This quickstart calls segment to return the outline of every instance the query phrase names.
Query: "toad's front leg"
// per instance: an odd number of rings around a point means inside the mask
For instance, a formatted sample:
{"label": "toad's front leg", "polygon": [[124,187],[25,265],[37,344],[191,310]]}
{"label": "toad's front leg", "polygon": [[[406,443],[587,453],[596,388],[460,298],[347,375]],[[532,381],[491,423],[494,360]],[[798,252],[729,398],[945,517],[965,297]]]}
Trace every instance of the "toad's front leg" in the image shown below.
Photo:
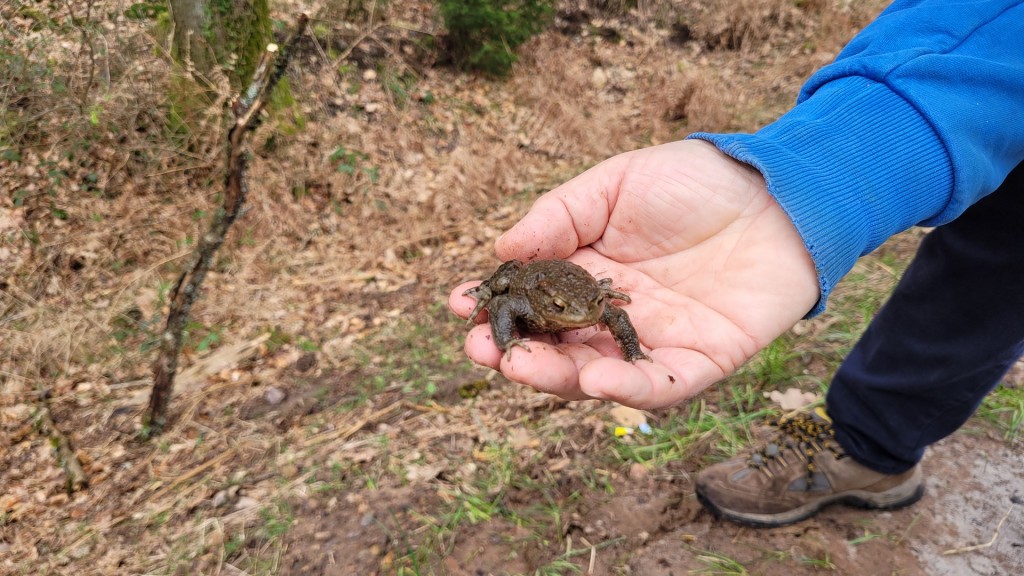
{"label": "toad's front leg", "polygon": [[626,360],[632,363],[641,359],[652,360],[642,350],[637,333],[629,319],[628,315],[622,308],[608,303],[603,311],[601,322],[607,326],[621,350]]}
{"label": "toad's front leg", "polygon": [[477,286],[464,291],[462,295],[472,297],[478,300],[466,323],[471,326],[479,312],[488,307],[488,303],[497,295],[507,293],[512,280],[523,267],[522,262],[511,260],[502,264],[492,276]]}
{"label": "toad's front leg", "polygon": [[478,285],[463,292],[463,296],[469,296],[476,299],[476,304],[473,310],[468,317],[466,324],[472,326],[477,316],[482,310],[486,308],[494,296],[494,292],[487,281]]}
{"label": "toad's front leg", "polygon": [[510,296],[505,294],[492,297],[487,307],[491,329],[496,346],[505,353],[507,359],[511,358],[511,348],[518,345],[529,352],[529,348],[525,343],[529,339],[516,337],[516,329],[517,319],[529,316],[532,312],[530,305],[524,298]]}

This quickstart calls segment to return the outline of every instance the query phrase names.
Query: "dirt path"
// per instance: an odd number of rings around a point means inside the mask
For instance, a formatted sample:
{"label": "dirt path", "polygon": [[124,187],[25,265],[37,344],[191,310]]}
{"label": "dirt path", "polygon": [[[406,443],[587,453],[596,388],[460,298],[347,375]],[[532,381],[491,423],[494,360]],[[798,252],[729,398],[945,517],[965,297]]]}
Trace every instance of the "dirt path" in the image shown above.
{"label": "dirt path", "polygon": [[[696,514],[694,520],[673,528],[652,544],[630,554],[627,564],[634,574],[684,574],[707,565],[698,558],[708,551],[738,560],[752,574],[787,575],[819,573],[827,564],[813,561],[827,559],[838,574],[891,574],[933,576],[997,575],[1015,574],[1024,564],[1024,506],[1020,506],[1024,490],[1024,460],[1000,442],[962,432],[933,447],[924,461],[928,492],[917,505],[898,511],[878,513],[840,507],[828,509],[816,518],[790,527],[768,530],[742,528],[709,519],[707,514]],[[1001,518],[1010,513],[992,547],[947,556],[946,551],[990,541]]]}
{"label": "dirt path", "polygon": [[[557,571],[550,560],[574,545],[579,554],[569,556],[580,571],[590,568],[591,554],[586,542],[595,545],[593,575],[757,574],[767,576],[791,576],[832,571],[839,574],[898,574],[906,576],[1006,575],[1016,573],[1024,563],[1023,459],[1001,441],[968,429],[934,446],[925,459],[928,492],[917,505],[902,510],[878,513],[837,506],[808,521],[780,529],[758,530],[738,526],[715,519],[696,503],[685,476],[668,482],[647,478],[619,478],[613,496],[594,492],[551,505],[562,507],[568,519],[567,543],[548,542],[540,546],[528,540],[531,532],[504,519],[481,522],[452,536],[451,542],[425,542],[449,547],[446,558],[425,559],[425,573],[465,575],[539,573],[570,574],[567,564]],[[320,503],[306,506],[296,518],[282,574],[386,574],[409,539],[395,536],[434,513],[441,504],[435,485],[385,490],[353,496],[349,505]],[[1007,517],[991,547],[951,554],[945,552],[989,542],[1003,517]]]}

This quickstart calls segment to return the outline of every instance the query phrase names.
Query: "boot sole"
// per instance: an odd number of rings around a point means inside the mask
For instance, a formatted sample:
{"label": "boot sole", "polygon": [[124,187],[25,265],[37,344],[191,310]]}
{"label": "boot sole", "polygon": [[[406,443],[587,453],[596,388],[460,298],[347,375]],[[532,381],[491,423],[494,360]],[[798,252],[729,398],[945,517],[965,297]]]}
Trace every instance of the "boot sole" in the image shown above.
{"label": "boot sole", "polygon": [[787,512],[774,514],[743,513],[718,506],[707,499],[698,490],[696,494],[700,503],[717,517],[736,523],[752,527],[765,528],[785,526],[805,520],[815,515],[823,509],[834,504],[842,504],[853,507],[875,510],[892,510],[909,506],[920,500],[925,491],[924,482],[919,482],[908,495],[901,493],[909,487],[899,486],[883,494],[856,491],[823,498]]}

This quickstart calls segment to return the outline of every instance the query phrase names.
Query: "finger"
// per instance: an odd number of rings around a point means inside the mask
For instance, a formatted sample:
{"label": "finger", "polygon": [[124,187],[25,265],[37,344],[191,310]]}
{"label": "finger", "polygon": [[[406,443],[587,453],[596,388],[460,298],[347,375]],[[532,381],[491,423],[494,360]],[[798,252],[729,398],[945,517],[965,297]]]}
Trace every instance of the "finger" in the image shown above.
{"label": "finger", "polygon": [[616,199],[625,159],[621,155],[603,162],[544,195],[534,203],[527,215],[496,241],[496,251],[501,260],[515,259],[530,260],[568,257],[580,247],[592,243],[602,236],[608,223],[611,209]]}
{"label": "finger", "polygon": [[489,324],[479,324],[470,330],[466,337],[464,345],[464,350],[469,358],[474,362],[480,365],[486,366],[495,370],[499,369],[503,352],[497,348],[494,342]]}
{"label": "finger", "polygon": [[597,352],[585,345],[556,345],[538,340],[529,340],[526,344],[529,350],[516,346],[512,347],[509,357],[495,346],[489,325],[479,325],[469,331],[464,346],[466,353],[474,362],[500,371],[510,380],[530,386],[540,391],[557,395],[568,400],[586,399],[585,395],[581,394],[576,384],[578,371],[572,354],[568,354],[561,349],[568,348],[588,349],[592,355],[597,356]]}
{"label": "finger", "polygon": [[599,358],[585,365],[580,372],[579,381],[580,390],[590,397],[614,401],[624,405],[644,409],[664,408],[680,403],[694,396],[725,376],[715,363],[699,352],[683,349],[659,349],[651,352],[653,362],[641,360],[634,364],[611,358]]}
{"label": "finger", "polygon": [[[503,368],[502,359],[505,353],[498,348],[494,341],[490,325],[484,322],[475,326],[468,332],[464,345],[464,349],[470,359],[478,364],[498,370]],[[518,346],[512,346],[512,358],[521,358],[517,352],[531,353],[535,348],[542,349],[553,347],[553,336],[549,334],[534,334],[524,343],[529,347],[530,352]],[[548,359],[548,354],[540,354],[536,361],[542,363]],[[534,357],[526,356],[521,362],[534,362]]]}
{"label": "finger", "polygon": [[501,359],[501,371],[510,380],[528,385],[539,391],[556,395],[567,400],[580,400],[590,398],[581,392],[578,386],[578,364],[584,363],[586,358],[595,357],[599,355],[594,349],[582,344],[564,344],[556,345],[531,340],[528,344],[529,351],[514,346],[510,357]]}
{"label": "finger", "polygon": [[462,318],[468,318],[470,314],[476,306],[476,299],[464,295],[465,291],[480,284],[480,281],[470,281],[459,285],[453,289],[448,298],[448,304],[451,311]]}

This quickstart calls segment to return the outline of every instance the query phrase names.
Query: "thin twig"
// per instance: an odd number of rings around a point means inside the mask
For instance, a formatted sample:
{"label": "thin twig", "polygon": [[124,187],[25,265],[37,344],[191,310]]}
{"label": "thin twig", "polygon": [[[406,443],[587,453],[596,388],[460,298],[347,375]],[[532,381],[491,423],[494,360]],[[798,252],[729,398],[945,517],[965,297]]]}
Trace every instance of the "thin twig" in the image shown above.
{"label": "thin twig", "polygon": [[359,420],[348,427],[339,429],[312,437],[305,440],[301,446],[305,449],[329,441],[343,440],[348,438],[369,424],[376,423],[382,418],[402,405],[402,402],[396,402],[369,414]]}
{"label": "thin twig", "polygon": [[388,26],[385,24],[378,24],[378,25],[370,28],[358,37],[356,39],[340,56],[337,60],[341,61],[345,60],[362,42],[382,28]]}
{"label": "thin twig", "polygon": [[1002,518],[997,525],[991,539],[986,543],[959,548],[947,550],[943,552],[943,555],[951,555],[969,552],[987,548],[992,546],[997,540],[1003,525],[1015,507],[1015,503],[1012,503]]}

